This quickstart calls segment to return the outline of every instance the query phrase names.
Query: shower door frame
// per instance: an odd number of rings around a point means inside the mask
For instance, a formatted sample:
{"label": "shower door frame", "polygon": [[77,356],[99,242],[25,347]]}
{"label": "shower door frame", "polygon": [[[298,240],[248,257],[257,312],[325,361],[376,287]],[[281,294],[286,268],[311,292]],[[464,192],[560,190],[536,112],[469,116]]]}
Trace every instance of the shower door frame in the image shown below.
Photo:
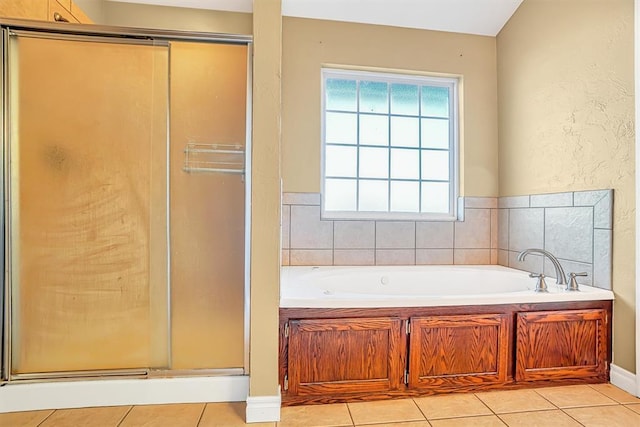
{"label": "shower door frame", "polygon": [[[253,37],[248,35],[159,30],[50,22],[42,22],[14,19],[0,19],[2,65],[0,87],[0,120],[2,124],[0,174],[2,181],[0,188],[0,198],[2,205],[0,212],[0,267],[3,273],[0,283],[0,385],[11,382],[16,383],[67,380],[71,378],[121,377],[182,376],[249,375],[250,313],[251,172],[252,98],[252,75]],[[247,46],[247,75],[244,186],[245,196],[244,211],[244,309],[243,366],[239,368],[183,370],[133,369],[103,371],[99,370],[43,374],[29,374],[11,375],[11,296],[10,245],[7,220],[11,207],[9,198],[11,181],[9,164],[11,141],[11,123],[9,99],[9,38],[13,31],[39,33],[46,37],[109,41],[124,43],[130,42],[165,43],[169,46],[170,42],[198,42],[243,45]],[[167,242],[168,268],[170,268],[170,214],[167,209]],[[167,311],[171,323],[171,301],[169,297]],[[167,207],[170,202],[170,187],[167,186]],[[167,151],[170,147],[170,133],[167,131]],[[167,291],[171,292],[171,280],[169,274]],[[170,118],[170,96],[167,113]],[[171,165],[167,157],[167,169]],[[170,178],[167,170],[167,184]],[[170,129],[170,119],[166,128]]]}

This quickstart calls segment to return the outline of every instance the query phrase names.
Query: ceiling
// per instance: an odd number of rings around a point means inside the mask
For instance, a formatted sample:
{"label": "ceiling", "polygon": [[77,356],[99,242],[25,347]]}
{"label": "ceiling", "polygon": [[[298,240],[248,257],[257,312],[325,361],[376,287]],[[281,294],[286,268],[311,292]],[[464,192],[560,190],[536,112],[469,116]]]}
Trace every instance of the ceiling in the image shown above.
{"label": "ceiling", "polygon": [[[513,14],[523,0],[282,0],[282,15],[288,16],[374,24],[494,36],[498,33]],[[253,0],[107,0],[111,1],[183,7],[242,12],[251,12]]]}

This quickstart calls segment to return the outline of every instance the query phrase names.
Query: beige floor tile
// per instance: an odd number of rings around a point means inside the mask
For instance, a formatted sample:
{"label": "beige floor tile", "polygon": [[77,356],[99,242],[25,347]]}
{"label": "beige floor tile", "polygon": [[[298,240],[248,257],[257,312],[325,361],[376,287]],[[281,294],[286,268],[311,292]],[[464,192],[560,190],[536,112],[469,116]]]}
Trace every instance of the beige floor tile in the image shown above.
{"label": "beige floor tile", "polygon": [[590,387],[612,399],[620,403],[627,404],[636,403],[640,403],[640,398],[636,397],[617,387],[609,383],[605,383],[603,384],[596,384],[590,385]]}
{"label": "beige floor tile", "polygon": [[604,406],[581,408],[573,408],[563,410],[568,414],[587,427],[623,427],[640,426],[640,414],[636,413],[622,405]]}
{"label": "beige floor tile", "polygon": [[459,418],[436,420],[430,421],[433,427],[504,427],[505,425],[498,417],[494,415],[489,416],[471,417]]}
{"label": "beige floor tile", "polygon": [[532,411],[552,409],[556,409],[556,407],[542,397],[533,390],[526,389],[522,390],[516,390],[476,393],[476,396],[486,404],[490,409],[496,413],[506,413]]}
{"label": "beige floor tile", "polygon": [[[231,427],[246,426],[245,420],[246,408],[246,404],[243,402],[226,402],[222,403],[207,403],[199,423],[197,427]],[[253,423],[249,425],[252,427],[276,427],[275,421],[270,423]]]}
{"label": "beige floor tile", "polygon": [[365,424],[386,423],[409,421],[424,421],[425,418],[412,399],[404,399],[402,400],[393,400],[366,402],[349,403],[348,406],[355,425]]}
{"label": "beige floor tile", "polygon": [[579,427],[582,425],[560,410],[552,410],[548,411],[522,412],[518,413],[502,414],[499,417],[510,427],[547,427],[551,426],[556,427]]}
{"label": "beige floor tile", "polygon": [[206,404],[202,403],[195,404],[180,404],[150,405],[134,406],[122,422],[119,427],[196,427]]}
{"label": "beige floor tile", "polygon": [[277,426],[281,427],[312,427],[349,426],[353,425],[347,404],[341,404],[311,405],[284,407],[281,410],[281,419]]}
{"label": "beige floor tile", "polygon": [[390,423],[378,424],[370,425],[372,424],[364,425],[360,425],[356,427],[362,427],[360,426],[367,427],[431,427],[431,424],[427,421],[417,421],[415,422],[408,422]]}
{"label": "beige floor tile", "polygon": [[459,417],[467,417],[492,414],[491,410],[480,400],[473,394],[450,394],[452,395],[432,396],[413,399],[428,420]]}
{"label": "beige floor tile", "polygon": [[570,386],[545,388],[536,389],[536,392],[560,408],[581,407],[603,405],[612,405],[618,403],[587,385]]}
{"label": "beige floor tile", "polygon": [[17,412],[9,413],[0,413],[0,426],[33,427],[37,426],[51,414],[54,410],[42,410],[40,411]]}
{"label": "beige floor tile", "polygon": [[76,427],[80,426],[87,427],[115,427],[125,416],[131,408],[130,406],[120,406],[116,407],[100,407],[57,410],[40,425],[42,427]]}
{"label": "beige floor tile", "polygon": [[629,404],[624,406],[626,406],[626,407],[639,414],[640,414],[640,404]]}

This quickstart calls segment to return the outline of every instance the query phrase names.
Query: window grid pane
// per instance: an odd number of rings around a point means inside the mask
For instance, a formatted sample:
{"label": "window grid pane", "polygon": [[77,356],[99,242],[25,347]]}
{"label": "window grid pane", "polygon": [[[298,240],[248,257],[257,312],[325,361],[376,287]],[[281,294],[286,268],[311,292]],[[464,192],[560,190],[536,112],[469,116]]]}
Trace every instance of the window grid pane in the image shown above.
{"label": "window grid pane", "polygon": [[[401,76],[387,79],[375,77],[369,78],[363,71],[362,76],[334,77],[325,78],[325,152],[325,210],[372,212],[412,212],[452,214],[453,178],[456,163],[453,158],[454,141],[451,132],[453,120],[452,97],[453,81],[432,85],[409,78],[403,81]],[[354,122],[346,114],[356,116]]]}

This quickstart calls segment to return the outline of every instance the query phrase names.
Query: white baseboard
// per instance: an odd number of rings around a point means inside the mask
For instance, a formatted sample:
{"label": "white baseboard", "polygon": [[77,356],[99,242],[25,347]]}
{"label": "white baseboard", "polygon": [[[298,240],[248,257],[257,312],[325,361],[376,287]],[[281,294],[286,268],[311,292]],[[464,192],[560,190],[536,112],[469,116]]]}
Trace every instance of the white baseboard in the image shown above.
{"label": "white baseboard", "polygon": [[0,387],[0,413],[21,411],[106,406],[154,404],[179,403],[223,402],[245,401],[248,394],[249,376],[217,376],[208,377],[100,380],[57,382],[20,384],[10,383]]}
{"label": "white baseboard", "polygon": [[281,396],[279,394],[275,396],[249,396],[246,400],[246,423],[265,422],[275,422],[280,421]]}
{"label": "white baseboard", "polygon": [[636,375],[616,365],[612,364],[610,366],[610,382],[617,387],[635,396],[638,396],[639,391],[636,384]]}

